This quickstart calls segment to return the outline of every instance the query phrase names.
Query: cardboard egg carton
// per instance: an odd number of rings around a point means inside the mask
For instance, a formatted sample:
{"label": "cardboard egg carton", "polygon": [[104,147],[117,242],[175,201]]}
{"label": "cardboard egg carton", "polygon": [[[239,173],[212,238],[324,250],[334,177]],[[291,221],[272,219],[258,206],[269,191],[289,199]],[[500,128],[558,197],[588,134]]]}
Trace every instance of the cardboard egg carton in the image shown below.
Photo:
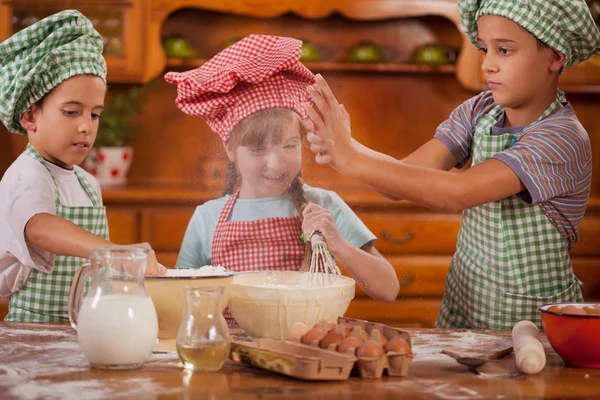
{"label": "cardboard egg carton", "polygon": [[336,353],[316,347],[284,341],[263,338],[256,341],[249,342],[243,341],[234,341],[231,346],[230,359],[273,372],[308,381],[340,381],[347,380],[357,360],[354,355]]}
{"label": "cardboard egg carton", "polygon": [[[388,376],[402,377],[407,376],[409,368],[414,357],[414,353],[404,354],[392,352],[388,352],[380,357],[372,358],[358,357],[355,365],[354,372],[362,378],[381,378],[385,372]],[[361,326],[370,336],[373,330],[377,330],[389,340],[400,337],[412,346],[409,333],[398,328],[394,328],[383,324],[342,317],[338,317],[338,324],[346,324],[348,327]]]}
{"label": "cardboard egg carton", "polygon": [[[357,357],[353,354],[339,353],[333,348],[328,350],[322,349],[316,345],[308,345],[287,341],[281,341],[263,338],[256,341],[233,341],[230,355],[230,359],[277,373],[304,380],[315,381],[332,381],[347,380],[351,374],[363,378],[381,378],[385,372],[390,376],[402,377],[406,376],[414,355],[389,352],[379,357],[373,358]],[[409,334],[403,330],[382,324],[347,318],[340,317],[337,324],[344,324],[349,327],[360,326],[370,335],[373,330],[377,330],[389,340],[399,337],[411,344]]]}

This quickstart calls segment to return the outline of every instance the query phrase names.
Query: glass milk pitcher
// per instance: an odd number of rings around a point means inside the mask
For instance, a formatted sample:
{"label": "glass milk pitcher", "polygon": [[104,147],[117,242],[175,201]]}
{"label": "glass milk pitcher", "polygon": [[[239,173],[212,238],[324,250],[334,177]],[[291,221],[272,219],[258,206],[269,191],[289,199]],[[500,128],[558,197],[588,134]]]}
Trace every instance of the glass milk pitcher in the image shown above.
{"label": "glass milk pitcher", "polygon": [[[144,286],[144,274],[148,253],[151,247],[147,244],[122,246],[94,249],[90,252],[90,263],[82,266],[78,271],[72,284],[69,302],[69,317],[72,327],[77,330],[78,340],[82,350],[92,367],[104,369],[131,369],[140,367],[150,355],[157,342],[158,324],[155,307]],[[86,296],[82,299],[83,290],[90,272],[92,277],[91,286]]]}
{"label": "glass milk pitcher", "polygon": [[183,315],[176,339],[177,352],[186,369],[193,371],[216,371],[220,370],[229,354],[231,341],[228,327],[221,311],[221,305],[225,288],[221,286],[211,287],[201,287],[185,286],[185,302]]}

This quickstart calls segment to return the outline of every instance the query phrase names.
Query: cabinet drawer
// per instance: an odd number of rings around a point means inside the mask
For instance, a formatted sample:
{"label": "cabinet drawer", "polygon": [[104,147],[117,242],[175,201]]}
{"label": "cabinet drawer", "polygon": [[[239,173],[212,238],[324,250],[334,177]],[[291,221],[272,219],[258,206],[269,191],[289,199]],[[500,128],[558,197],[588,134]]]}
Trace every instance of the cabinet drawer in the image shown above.
{"label": "cabinet drawer", "polygon": [[375,246],[380,252],[390,254],[396,253],[411,254],[452,255],[456,247],[456,241],[460,226],[461,214],[423,213],[408,213],[404,214],[384,212],[359,212],[358,215],[365,224],[378,238]]}
{"label": "cabinet drawer", "polygon": [[393,303],[384,303],[366,299],[354,299],[351,303],[345,315],[347,317],[372,321],[400,327],[416,327],[433,328],[440,309],[441,299],[429,299],[419,300],[415,299],[399,300]]}
{"label": "cabinet drawer", "polygon": [[139,213],[135,209],[112,207],[107,207],[107,216],[110,238],[111,241],[118,244],[130,244],[139,242]]}
{"label": "cabinet drawer", "polygon": [[600,234],[600,216],[596,215],[591,215],[583,218],[579,228],[580,238],[578,244],[569,252],[575,256],[591,256],[600,257],[600,249],[598,245]]}
{"label": "cabinet drawer", "polygon": [[141,240],[149,242],[155,251],[159,252],[164,251],[171,252],[173,251],[178,252],[181,246],[186,229],[196,207],[184,207],[182,208],[164,208],[144,209],[142,212],[142,217]]}
{"label": "cabinet drawer", "polygon": [[[445,290],[445,282],[451,260],[451,256],[387,256],[388,261],[392,264],[400,282],[400,288],[398,299],[421,298],[432,297],[441,298]],[[572,259],[573,268],[575,273],[584,284],[583,293],[585,301],[600,301],[600,276],[598,272],[600,268],[600,258],[576,258]],[[370,298],[356,285],[356,298]],[[347,276],[349,275],[344,269],[343,274]]]}
{"label": "cabinet drawer", "polygon": [[[397,275],[400,283],[399,299],[410,297],[442,297],[445,289],[445,280],[451,260],[451,256],[388,256],[387,259],[392,264]],[[356,297],[369,297],[356,285]],[[342,270],[344,275],[349,276],[346,270]]]}

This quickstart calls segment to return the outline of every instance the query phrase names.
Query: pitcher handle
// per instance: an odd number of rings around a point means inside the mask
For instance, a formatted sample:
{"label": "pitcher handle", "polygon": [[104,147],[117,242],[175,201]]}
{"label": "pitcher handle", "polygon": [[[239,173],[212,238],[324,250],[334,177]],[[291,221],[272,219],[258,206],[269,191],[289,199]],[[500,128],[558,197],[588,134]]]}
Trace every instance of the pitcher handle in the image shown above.
{"label": "pitcher handle", "polygon": [[91,263],[85,263],[79,267],[74,277],[71,287],[69,298],[68,311],[69,321],[73,329],[77,330],[77,324],[78,316],[82,300],[82,295],[86,280],[91,270]]}

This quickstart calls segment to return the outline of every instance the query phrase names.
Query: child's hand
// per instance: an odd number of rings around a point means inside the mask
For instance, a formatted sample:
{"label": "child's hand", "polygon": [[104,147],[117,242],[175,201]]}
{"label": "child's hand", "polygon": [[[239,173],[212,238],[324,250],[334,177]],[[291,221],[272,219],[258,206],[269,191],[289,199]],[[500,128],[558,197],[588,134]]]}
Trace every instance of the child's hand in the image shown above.
{"label": "child's hand", "polygon": [[324,164],[329,163],[335,168],[343,171],[346,165],[350,160],[354,151],[350,127],[350,118],[344,107],[340,105],[323,78],[317,74],[316,83],[307,89],[312,98],[318,111],[309,105],[305,104],[305,108],[312,123],[315,133],[308,133],[307,138],[311,144],[311,149],[316,155],[316,159],[317,163]]}
{"label": "child's hand", "polygon": [[154,250],[151,249],[148,253],[147,260],[147,264],[145,274],[148,275],[164,275],[167,273],[167,269],[162,264],[158,263]]}
{"label": "child's hand", "polygon": [[335,256],[340,247],[342,246],[345,240],[339,232],[335,224],[332,214],[327,210],[311,202],[303,211],[303,215],[302,230],[308,241],[315,231],[321,232],[327,243],[328,251]]}

